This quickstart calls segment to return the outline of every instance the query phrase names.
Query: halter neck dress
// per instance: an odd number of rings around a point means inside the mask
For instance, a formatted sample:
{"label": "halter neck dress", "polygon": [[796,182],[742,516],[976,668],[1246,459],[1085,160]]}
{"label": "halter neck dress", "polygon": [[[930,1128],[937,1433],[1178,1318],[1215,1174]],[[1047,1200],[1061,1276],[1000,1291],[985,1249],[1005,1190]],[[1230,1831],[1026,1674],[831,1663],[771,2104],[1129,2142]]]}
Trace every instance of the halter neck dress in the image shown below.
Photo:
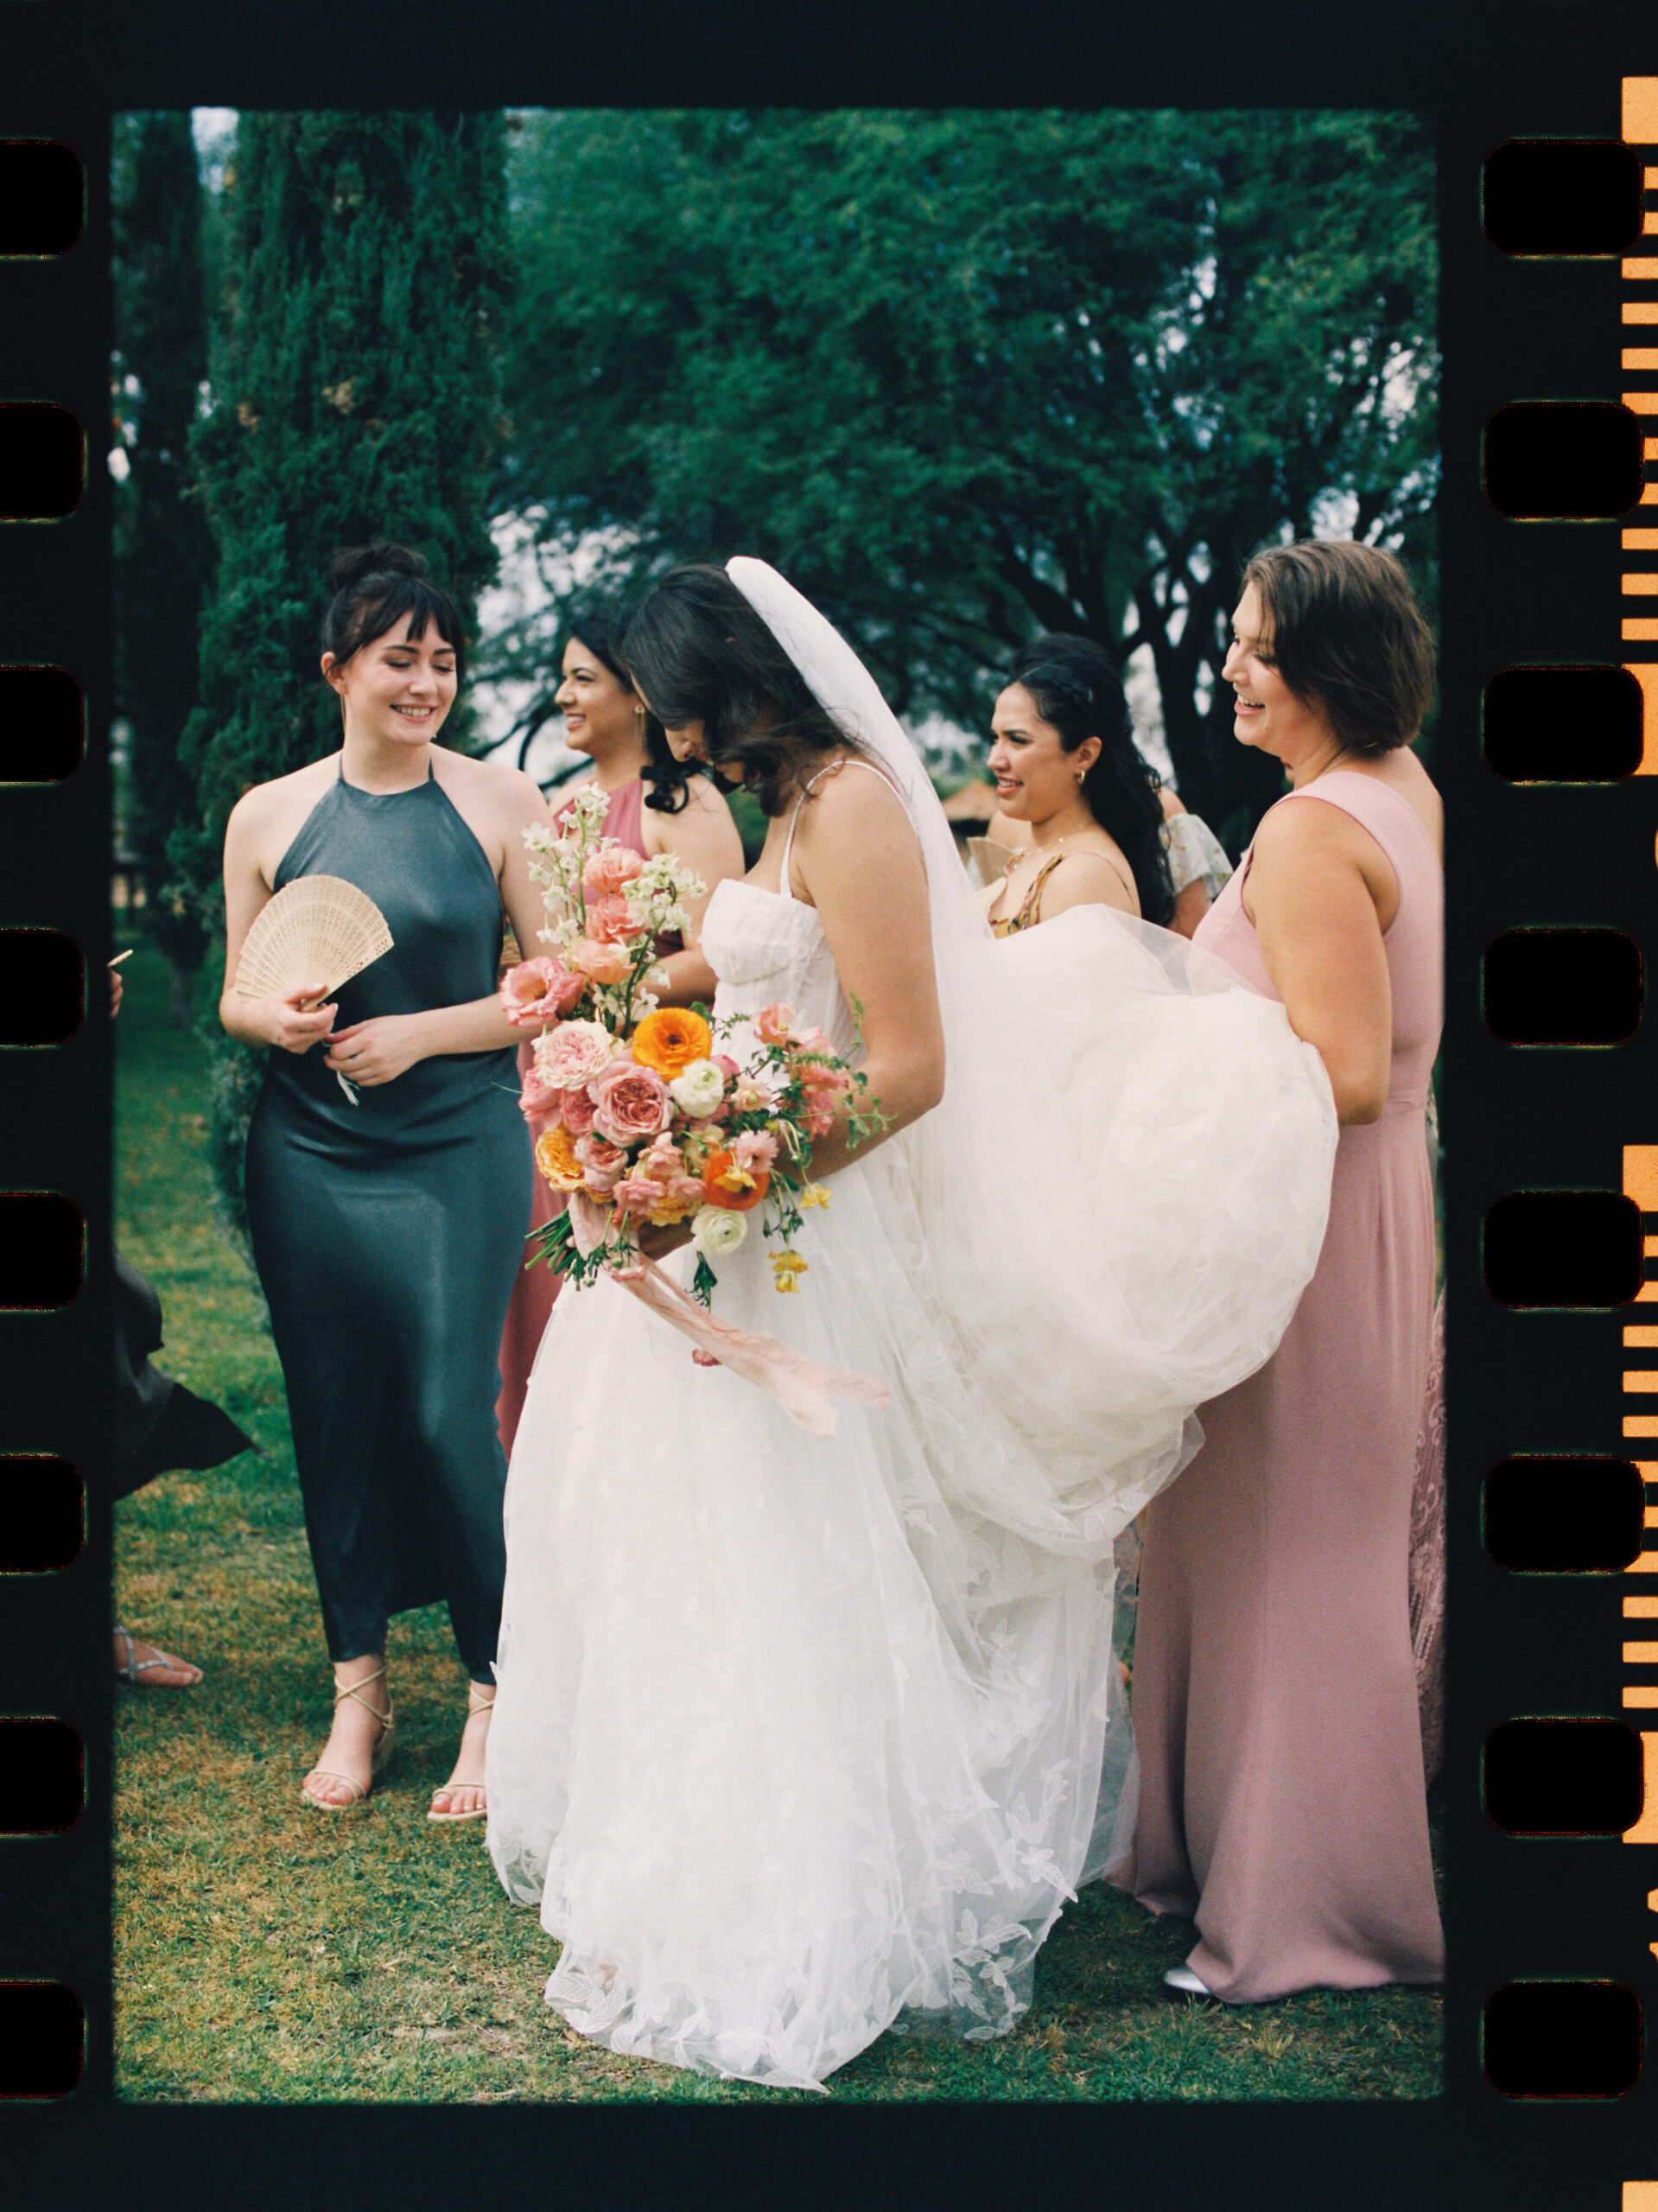
{"label": "halter neck dress", "polygon": [[[461,1656],[474,1680],[492,1681],[505,1561],[501,1507],[506,1470],[493,1419],[501,1327],[529,1215],[532,1163],[509,1048],[424,1058],[389,1083],[346,1094],[318,1047],[301,1056],[271,1050],[247,1138],[246,1196],[254,1255],[284,1374],[307,1528],[330,1654],[335,1662],[383,1649],[388,1615],[445,1598]],[[343,766],[283,855],[275,887],[308,874],[333,874],[358,885],[383,912],[393,947],[338,990],[336,1026],[472,1001],[493,994],[504,929],[500,892],[486,854],[435,778],[398,792],[370,793],[344,779]]]}
{"label": "halter neck dress", "polygon": [[[1388,785],[1362,772],[1335,771],[1279,804],[1335,805],[1360,823],[1385,853],[1399,880],[1399,908],[1383,938],[1392,989],[1393,1033],[1389,1094],[1379,1121],[1340,1129],[1329,1221],[1318,1268],[1273,1358],[1240,1386],[1200,1407],[1204,1448],[1147,1513],[1132,1700],[1141,1795],[1134,1860],[1121,1882],[1153,1910],[1195,1917],[1201,1940],[1188,1962],[1214,1996],[1234,2002],[1259,2002],[1313,1986],[1348,1988],[1441,1979],[1444,1945],[1431,1866],[1408,1587],[1413,1489],[1430,1358],[1435,1230],[1423,1117],[1442,1020],[1443,867],[1413,808]],[[1248,855],[1196,933],[1258,989],[1277,998],[1242,900]]]}

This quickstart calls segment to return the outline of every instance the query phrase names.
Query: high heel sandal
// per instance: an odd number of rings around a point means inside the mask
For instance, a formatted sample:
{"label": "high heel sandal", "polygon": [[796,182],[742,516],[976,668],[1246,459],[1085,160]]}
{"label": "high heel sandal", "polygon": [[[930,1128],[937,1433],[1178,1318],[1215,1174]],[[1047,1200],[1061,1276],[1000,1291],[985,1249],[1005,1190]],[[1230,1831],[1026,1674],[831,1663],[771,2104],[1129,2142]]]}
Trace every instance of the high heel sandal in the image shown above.
{"label": "high heel sandal", "polygon": [[[497,1692],[492,1687],[486,1694],[485,1686],[468,1681],[467,1723],[478,1713],[492,1710]],[[486,1802],[464,1811],[442,1811],[429,1809],[427,1815],[429,1821],[441,1823],[456,1823],[486,1818]],[[464,1789],[477,1789],[482,1794],[482,1783],[449,1783],[433,1792],[435,1799],[437,1796],[452,1796]]]}
{"label": "high heel sandal", "polygon": [[339,1813],[366,1801],[372,1794],[374,1783],[391,1760],[395,1718],[389,1693],[384,1714],[359,1693],[374,1682],[386,1680],[386,1669],[384,1662],[376,1671],[349,1686],[337,1687],[334,1702],[336,1708],[348,1698],[359,1702],[381,1724],[381,1731],[371,1754],[371,1780],[366,1789],[351,1776],[318,1765],[310,1770],[304,1780],[318,1777],[341,1781],[353,1794],[343,1802],[315,1796],[302,1785],[302,1801],[319,1810]]}

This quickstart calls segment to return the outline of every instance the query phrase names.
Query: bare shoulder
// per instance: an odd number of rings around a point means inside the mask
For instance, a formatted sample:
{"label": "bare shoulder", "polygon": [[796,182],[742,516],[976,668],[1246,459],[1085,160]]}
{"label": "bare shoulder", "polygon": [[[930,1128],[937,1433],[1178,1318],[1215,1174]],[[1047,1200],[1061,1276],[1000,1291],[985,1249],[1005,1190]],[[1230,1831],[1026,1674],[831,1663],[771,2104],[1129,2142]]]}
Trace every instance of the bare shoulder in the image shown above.
{"label": "bare shoulder", "polygon": [[1075,904],[1103,904],[1137,912],[1137,900],[1132,903],[1128,886],[1132,878],[1126,861],[1102,848],[1082,847],[1061,855],[1044,885],[1041,905],[1045,918]]}
{"label": "bare shoulder", "polygon": [[463,794],[480,804],[513,817],[545,810],[545,801],[539,786],[524,771],[497,760],[458,753],[436,746],[433,752],[435,773],[454,795]]}
{"label": "bare shoulder", "polygon": [[1166,821],[1188,811],[1184,803],[1171,785],[1160,785],[1159,788],[1159,798],[1162,813]]}
{"label": "bare shoulder", "polygon": [[840,830],[874,830],[910,824],[907,808],[887,774],[876,764],[854,758],[844,758],[828,764],[813,782],[798,818],[797,838],[810,841],[827,829]]}
{"label": "bare shoulder", "polygon": [[296,804],[314,804],[339,772],[339,756],[337,753],[249,789],[241,795],[232,810],[230,823],[241,831],[256,830],[266,823],[283,818]]}

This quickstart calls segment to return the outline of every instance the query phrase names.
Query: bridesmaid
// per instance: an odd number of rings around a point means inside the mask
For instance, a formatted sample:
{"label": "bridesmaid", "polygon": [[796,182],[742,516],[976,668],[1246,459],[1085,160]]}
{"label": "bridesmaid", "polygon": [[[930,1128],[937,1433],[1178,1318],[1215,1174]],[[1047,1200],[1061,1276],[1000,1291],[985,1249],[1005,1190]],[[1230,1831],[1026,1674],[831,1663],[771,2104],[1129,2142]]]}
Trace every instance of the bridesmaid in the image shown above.
{"label": "bridesmaid", "polygon": [[[554,696],[565,716],[565,743],[594,760],[593,783],[608,797],[604,834],[648,858],[671,850],[703,880],[708,894],[688,906],[690,925],[684,937],[664,938],[659,947],[670,981],[656,993],[664,1004],[711,1002],[716,978],[700,949],[700,932],[708,900],[720,880],[742,874],[745,865],[740,839],[726,800],[709,781],[676,760],[633,689],[618,650],[625,620],[616,609],[596,604],[587,608],[562,653],[563,681]],[[503,1448],[510,1458],[531,1368],[557,1292],[559,1278],[538,1262],[518,1270],[500,1345],[501,1386],[496,1412]],[[530,1221],[532,1232],[551,1218],[559,1201],[541,1177],[537,1176]],[[530,1067],[533,1040],[524,1041],[518,1055],[521,1077]],[[526,958],[538,949],[533,938],[520,946]],[[573,792],[553,812],[556,822],[569,807]]]}
{"label": "bridesmaid", "polygon": [[[287,1385],[297,1467],[336,1690],[334,1729],[301,1791],[307,1803],[333,1812],[367,1798],[395,1726],[384,1664],[388,1615],[444,1598],[470,1688],[459,1758],[430,1815],[440,1821],[483,1817],[482,1772],[504,1572],[504,1462],[492,1420],[500,1330],[530,1203],[530,1141],[516,1103],[511,1030],[495,990],[505,909],[521,936],[542,919],[522,831],[547,815],[538,788],[520,772],[447,751],[434,743],[456,697],[465,658],[460,614],[416,552],[379,542],[334,558],[321,668],[341,704],[340,751],[245,794],[231,815],[226,843],[226,975],[219,1019],[243,1042],[271,1047],[247,1141],[246,1192],[251,1243]],[[237,996],[232,985],[248,927],[274,893],[295,878],[324,873],[355,882],[384,913],[394,944],[319,1010],[303,1010],[314,986],[256,1001]]]}
{"label": "bridesmaid", "polygon": [[1026,826],[1027,842],[984,895],[984,909],[997,936],[1011,935],[1078,904],[1102,904],[1167,927],[1174,912],[1174,897],[1162,832],[1164,817],[1159,782],[1134,745],[1124,688],[1108,655],[1087,639],[1055,635],[1039,638],[1021,652],[995,704],[990,763],[1001,819]]}
{"label": "bridesmaid", "polygon": [[1142,1796],[1134,1856],[1117,1880],[1154,1910],[1195,1917],[1200,1941],[1170,1986],[1234,2003],[1260,2002],[1315,1986],[1350,1988],[1441,1979],[1444,1947],[1431,1866],[1408,1592],[1412,1486],[1430,1355],[1435,1237],[1423,1118],[1442,1011],[1442,804],[1411,747],[1432,693],[1432,639],[1398,562],[1364,544],[1318,541],[1270,550],[1248,564],[1223,674],[1236,691],[1236,735],[1282,762],[1293,789],[1267,815],[1196,940],[1284,1004],[1293,1028],[1324,1057],[1342,1126],[1328,1229],[1317,1272],[1267,1366],[1199,1413],[1208,1440],[1191,1467],[1148,1509],[1133,1687]]}

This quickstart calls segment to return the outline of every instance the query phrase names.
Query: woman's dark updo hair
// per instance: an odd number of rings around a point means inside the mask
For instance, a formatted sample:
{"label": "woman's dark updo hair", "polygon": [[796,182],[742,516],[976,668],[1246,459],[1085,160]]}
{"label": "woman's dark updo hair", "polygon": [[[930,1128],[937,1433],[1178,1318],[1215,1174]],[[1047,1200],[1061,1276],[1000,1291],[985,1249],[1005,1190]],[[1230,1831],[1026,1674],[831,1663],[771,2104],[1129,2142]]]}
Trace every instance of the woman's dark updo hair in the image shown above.
{"label": "woman's dark updo hair", "polygon": [[1255,585],[1264,608],[1263,654],[1298,698],[1319,709],[1347,753],[1374,759],[1414,741],[1434,695],[1434,641],[1402,564],[1385,550],[1350,540],[1308,540],[1268,549],[1255,556],[1244,569],[1242,585]]}
{"label": "woman's dark updo hair", "polygon": [[406,636],[418,639],[432,623],[454,653],[457,683],[465,678],[465,630],[458,610],[447,592],[429,580],[429,563],[419,552],[390,541],[376,541],[367,546],[337,550],[330,563],[328,579],[331,596],[322,628],[322,647],[343,664],[363,645],[383,635],[407,618]]}
{"label": "woman's dark updo hair", "polygon": [[1090,736],[1100,739],[1101,752],[1081,781],[1080,792],[1096,821],[1116,842],[1131,867],[1143,919],[1166,926],[1173,916],[1174,896],[1164,840],[1159,780],[1134,743],[1124,687],[1109,654],[1096,640],[1079,635],[1052,633],[1036,638],[1020,652],[1004,681],[1026,688],[1041,719],[1057,729],[1064,752],[1073,753]]}
{"label": "woman's dark updo hair", "polygon": [[[621,645],[628,619],[626,610],[613,601],[579,601],[568,620],[565,643],[580,642],[629,692],[633,690],[632,677],[622,656]],[[677,762],[667,747],[659,720],[647,710],[644,718],[645,763],[641,772],[644,804],[671,814],[682,810],[687,800],[689,779],[697,772],[692,764]]]}
{"label": "woman's dark updo hair", "polygon": [[702,722],[708,761],[740,763],[744,782],[768,816],[778,815],[825,753],[862,750],[816,700],[778,640],[721,568],[689,563],[670,571],[650,592],[627,624],[623,652],[634,684],[664,726]]}

